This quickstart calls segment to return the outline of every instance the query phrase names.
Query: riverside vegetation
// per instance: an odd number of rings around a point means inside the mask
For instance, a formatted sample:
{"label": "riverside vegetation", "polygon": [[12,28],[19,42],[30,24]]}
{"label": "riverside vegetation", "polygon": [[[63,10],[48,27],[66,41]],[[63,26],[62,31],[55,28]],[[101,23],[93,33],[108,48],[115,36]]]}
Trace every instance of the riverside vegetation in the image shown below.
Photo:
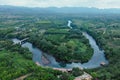
{"label": "riverside vegetation", "polygon": [[[39,66],[35,66],[37,65],[32,61],[32,55],[27,48],[22,48],[19,44],[13,45],[12,38],[17,38],[22,39],[28,37],[29,37],[28,41],[32,43],[39,48],[45,52],[54,56],[58,61],[67,62],[86,62],[90,59],[93,54],[93,51],[89,44],[88,40],[82,35],[82,31],[85,31],[92,35],[97,42],[98,45],[105,51],[105,55],[107,58],[109,62],[109,64],[103,67],[101,67],[93,69],[86,69],[85,71],[91,74],[92,75],[94,80],[98,79],[99,80],[118,80],[120,79],[119,74],[120,76],[120,64],[119,60],[120,54],[120,33],[120,16],[118,15],[110,14],[112,15],[100,15],[96,14],[92,15],[88,14],[84,15],[80,15],[74,14],[70,15],[62,14],[63,15],[54,14],[42,15],[44,14],[39,15],[31,14],[28,15],[24,14],[5,14],[1,13],[0,16],[0,62],[1,60],[0,67],[0,79],[3,80],[10,80],[15,79],[23,75],[25,75],[30,73],[32,74],[25,78],[25,80],[72,80],[80,73],[81,75],[82,71],[80,70],[77,75],[77,73],[76,69],[73,69],[74,71],[70,73],[64,73],[60,71],[53,70],[50,68],[43,68]],[[74,28],[70,30],[68,26],[67,28],[67,20],[69,20],[70,18],[73,22],[72,27]]]}
{"label": "riverside vegetation", "polygon": [[[19,19],[16,15],[14,20],[13,15],[10,15],[11,18],[3,17],[1,17],[2,22],[1,20],[0,35],[0,60],[2,61],[0,69],[1,69],[0,79],[4,80],[8,79],[7,80],[15,79],[21,76],[27,75],[28,74],[32,74],[28,76],[27,76],[26,80],[37,80],[35,79],[44,80],[73,80],[74,78],[75,77],[80,75],[84,72],[81,70],[78,72],[76,72],[80,69],[77,69],[73,68],[72,72],[68,73],[59,71],[53,70],[50,68],[43,68],[39,66],[36,65],[32,60],[32,55],[27,48],[22,48],[20,44],[14,44],[11,39],[13,38],[17,38],[22,39],[28,37],[29,37],[29,40],[28,41],[33,43],[36,46],[45,52],[47,52],[55,57],[58,61],[65,62],[84,62],[88,61],[91,57],[93,53],[93,51],[89,44],[89,41],[83,36],[81,31],[78,29],[74,29],[72,30],[67,27],[67,23],[62,22],[58,20],[56,23],[56,20],[53,24],[52,20],[42,20],[34,21],[33,19],[33,23],[29,22],[30,18],[30,16],[27,16],[27,19],[25,18],[24,17],[22,22],[21,18],[22,20],[22,15]],[[34,19],[36,19],[36,17],[31,18]]]}

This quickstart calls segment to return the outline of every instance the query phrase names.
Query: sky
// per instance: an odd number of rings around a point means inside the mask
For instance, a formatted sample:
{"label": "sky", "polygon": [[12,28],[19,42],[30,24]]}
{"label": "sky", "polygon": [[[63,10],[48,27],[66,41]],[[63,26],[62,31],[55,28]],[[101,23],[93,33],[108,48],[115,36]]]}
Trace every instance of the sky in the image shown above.
{"label": "sky", "polygon": [[103,8],[101,9],[106,8],[120,8],[120,0],[0,0],[0,5],[9,5],[18,6],[33,7],[90,7]]}

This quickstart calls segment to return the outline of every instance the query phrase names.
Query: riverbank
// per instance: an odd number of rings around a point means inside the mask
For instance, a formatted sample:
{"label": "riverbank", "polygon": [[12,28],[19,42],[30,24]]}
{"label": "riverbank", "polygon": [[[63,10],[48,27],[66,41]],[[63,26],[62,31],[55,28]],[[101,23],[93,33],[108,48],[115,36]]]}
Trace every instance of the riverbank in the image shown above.
{"label": "riverbank", "polygon": [[[89,74],[85,72],[83,72],[85,73],[81,75],[74,78],[76,79],[73,80],[92,80],[92,76]],[[72,70],[72,69],[59,68],[53,68],[51,69],[56,70],[68,73],[73,71]],[[38,66],[42,65],[38,62],[36,62],[36,65]],[[46,68],[48,68],[47,66]],[[81,70],[83,70],[82,68]],[[45,67],[44,66],[44,68],[45,68]]]}
{"label": "riverbank", "polygon": [[78,29],[68,29],[70,28],[66,29],[60,28],[61,29],[51,28],[53,29],[48,29],[43,33],[45,34],[42,34],[38,37],[32,38],[30,37],[29,41],[35,46],[42,50],[42,51],[47,53],[48,54],[52,55],[57,61],[58,62],[68,63],[77,62],[84,63],[89,61],[93,54],[93,49],[90,47],[89,42],[82,34],[82,33],[83,32]]}
{"label": "riverbank", "polygon": [[[87,62],[82,64],[80,63],[74,63],[74,62],[66,64],[67,65],[63,68],[70,68],[68,69],[75,67],[89,68],[93,68],[100,67],[101,62],[107,63],[107,59],[106,61],[103,50],[100,50],[94,39],[88,34],[87,33],[83,33],[85,37],[89,40],[89,44],[90,44],[94,51],[92,58]],[[39,49],[35,47],[34,48],[32,44],[27,42],[27,43],[22,44],[25,45],[22,47],[26,47],[30,49],[29,50],[33,53],[33,58],[34,62],[39,62],[40,63],[41,62],[42,63],[44,59],[46,65],[45,66],[56,67],[57,68],[61,68],[60,63],[56,61],[56,60],[53,56],[46,54],[46,58],[44,57],[42,57],[43,52]],[[20,41],[17,39],[13,39],[13,42]],[[41,64],[42,65],[44,66],[45,65]]]}

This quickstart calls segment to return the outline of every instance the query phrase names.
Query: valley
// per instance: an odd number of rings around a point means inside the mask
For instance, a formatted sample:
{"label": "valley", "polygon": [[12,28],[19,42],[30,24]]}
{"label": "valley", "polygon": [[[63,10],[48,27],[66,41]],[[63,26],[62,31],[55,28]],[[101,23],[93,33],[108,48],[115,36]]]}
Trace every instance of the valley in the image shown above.
{"label": "valley", "polygon": [[[92,78],[94,80],[119,80],[120,70],[119,71],[120,64],[119,60],[120,54],[120,20],[120,15],[118,14],[77,14],[73,13],[69,14],[63,13],[59,14],[57,13],[45,14],[41,13],[37,14],[33,13],[25,13],[23,14],[22,12],[11,14],[13,13],[7,13],[3,11],[4,12],[0,12],[0,62],[1,60],[0,67],[0,79],[3,80],[10,80],[17,79],[22,76],[23,77],[25,77],[24,80],[73,80],[77,77],[81,76],[85,73],[89,74]],[[69,69],[72,71],[68,72],[63,72],[59,70],[54,69],[52,68],[65,69]],[[23,40],[23,42],[16,44],[14,43],[20,42],[18,41]],[[69,21],[71,24],[67,25]]]}

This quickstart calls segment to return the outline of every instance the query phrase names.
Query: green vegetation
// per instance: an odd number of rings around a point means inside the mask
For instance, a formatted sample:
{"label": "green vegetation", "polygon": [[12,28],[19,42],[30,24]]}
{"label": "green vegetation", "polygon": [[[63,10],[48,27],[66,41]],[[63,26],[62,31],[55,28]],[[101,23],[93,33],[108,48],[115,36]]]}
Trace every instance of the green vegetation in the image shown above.
{"label": "green vegetation", "polygon": [[[62,19],[60,20],[55,18],[55,19],[48,16],[47,15],[48,19],[46,21],[46,17],[42,16],[35,18],[37,17],[31,16],[33,17],[28,16],[24,16],[25,17],[23,20],[23,15],[22,17],[19,17],[19,19],[15,17],[16,20],[21,22],[21,18],[23,21],[22,21],[21,25],[20,25],[16,27],[16,24],[14,24],[14,27],[10,27],[6,28],[1,27],[1,38],[5,38],[9,39],[12,38],[16,38],[14,37],[21,39],[28,37],[29,37],[29,41],[35,45],[33,46],[36,46],[43,51],[48,53],[49,54],[53,55],[56,59],[57,61],[64,62],[86,62],[90,59],[93,54],[93,51],[90,45],[89,44],[88,40],[82,35],[82,31],[79,28],[75,27],[72,30],[67,27],[67,21]],[[13,19],[15,18],[10,18],[11,22],[13,20],[11,19],[15,20]],[[27,20],[28,22],[25,23],[23,22]],[[76,24],[72,24],[73,26]],[[9,17],[8,19],[6,20],[9,20]],[[33,19],[33,20],[31,19],[32,17]],[[65,23],[66,21],[66,25]]]}
{"label": "green vegetation", "polygon": [[[35,79],[44,80],[64,80],[64,77],[67,80],[72,80],[75,78],[71,75],[66,73],[61,73],[63,72],[58,71],[48,68],[43,68],[36,65],[30,60],[29,60],[25,58],[20,54],[16,52],[12,53],[14,52],[5,51],[4,49],[4,51],[0,51],[0,61],[3,61],[0,64],[0,79],[3,80],[12,80],[20,77],[21,76],[25,76],[23,75],[30,74],[30,73],[32,74],[28,76],[24,79],[27,80],[37,80]],[[59,76],[61,77],[56,77]]]}
{"label": "green vegetation", "polygon": [[120,53],[119,55],[120,51],[120,33],[119,35],[120,31],[120,20],[119,22],[120,15],[119,17],[113,16],[112,17],[108,17],[103,20],[102,21],[102,17],[96,21],[96,18],[93,18],[89,20],[83,21],[78,22],[79,20],[74,21],[80,26],[81,30],[87,31],[88,33],[92,35],[97,42],[98,45],[103,49],[104,49],[106,58],[108,59],[109,63],[110,64],[104,67],[93,69],[87,70],[94,78],[96,80],[96,79],[101,80],[118,80],[120,79],[119,74],[120,76]]}
{"label": "green vegetation", "polygon": [[64,73],[60,71],[54,70],[50,68],[43,68],[39,66],[36,65],[32,60],[32,53],[30,53],[28,49],[24,48],[23,49],[20,45],[16,44],[16,45],[14,44],[13,46],[13,42],[10,41],[5,39],[3,41],[1,38],[0,43],[0,62],[1,60],[0,67],[0,79],[3,80],[12,80],[28,74],[31,74],[27,76],[26,76],[25,80],[37,80],[35,79],[44,80],[62,80],[66,79],[69,80],[73,80],[74,78],[74,76],[72,74],[68,73]]}
{"label": "green vegetation", "polygon": [[76,77],[81,75],[84,74],[84,71],[79,69],[80,68],[73,68],[72,70],[72,74]]}
{"label": "green vegetation", "polygon": [[[13,38],[17,38],[22,39],[28,37],[29,37],[29,41],[33,43],[36,46],[49,54],[53,55],[58,61],[65,62],[73,62],[71,61],[78,62],[84,62],[88,61],[91,57],[93,53],[92,49],[91,48],[87,39],[83,36],[81,31],[79,30],[81,29],[75,29],[71,30],[65,25],[67,24],[65,20],[63,19],[60,20],[53,17],[53,19],[51,20],[46,20],[45,17],[48,17],[49,19],[49,16],[42,17],[36,17],[42,19],[37,21],[35,16],[31,16],[21,15],[18,16],[10,15],[9,14],[10,18],[6,18],[6,16],[2,17],[0,18],[2,18],[0,22],[0,59],[1,63],[0,64],[0,68],[1,72],[0,77],[1,80],[12,80],[20,77],[25,75],[29,75],[27,76],[26,76],[25,80],[37,80],[35,79],[44,80],[73,80],[75,76],[79,76],[79,73],[75,74],[76,70],[71,73],[68,73],[54,70],[50,68],[43,68],[39,66],[36,65],[32,60],[32,55],[27,48],[22,48],[21,45],[17,44],[12,44],[14,43],[10,40]],[[0,16],[4,16],[2,15],[0,15]],[[7,22],[11,21],[10,22],[10,23]]]}
{"label": "green vegetation", "polygon": [[[109,62],[109,64],[108,65],[93,69],[88,69],[84,71],[86,71],[92,75],[94,79],[92,80],[120,80],[120,49],[120,16],[119,14],[113,15],[115,14],[105,14],[101,15],[95,14],[84,14],[86,15],[80,14],[74,14],[68,15],[64,14],[60,15],[56,14],[43,15],[43,14],[38,15],[30,14],[24,14],[20,15],[16,14],[2,14],[1,12],[0,17],[0,69],[0,79],[3,80],[12,80],[24,75],[28,74],[32,74],[25,78],[25,80],[73,80],[75,76],[80,76],[83,72],[83,71],[76,69],[72,69],[74,70],[70,73],[64,73],[59,71],[53,70],[50,68],[43,68],[39,66],[36,66],[32,60],[32,55],[27,48],[23,48],[19,45],[13,45],[13,42],[10,40],[15,37],[21,39],[28,37],[29,37],[29,41],[39,48],[45,52],[54,56],[58,61],[67,62],[87,62],[91,57],[93,53],[93,51],[90,46],[88,40],[82,35],[82,31],[85,31],[92,35],[93,37],[97,42],[101,49],[105,50],[105,55]],[[72,30],[67,27],[67,20],[69,20],[70,19],[73,21],[73,25],[72,23],[73,28]]]}
{"label": "green vegetation", "polygon": [[44,34],[43,34],[39,36],[34,36],[30,37],[30,42],[31,42],[39,48],[43,50],[43,51],[53,55],[54,56],[55,56],[58,61],[69,62],[87,62],[91,57],[93,53],[92,48],[91,49],[88,41],[82,34],[80,30],[76,30],[64,29],[49,29],[45,31]]}
{"label": "green vegetation", "polygon": [[8,51],[1,51],[0,54],[0,61],[2,61],[0,64],[0,71],[1,75],[0,73],[0,79],[3,80],[9,80],[14,79],[20,76],[24,75],[28,73],[31,73],[31,70],[34,70],[33,66],[34,68],[35,64],[34,63],[29,60],[28,60],[24,58],[22,57],[24,56],[22,56],[16,52],[13,53]]}

